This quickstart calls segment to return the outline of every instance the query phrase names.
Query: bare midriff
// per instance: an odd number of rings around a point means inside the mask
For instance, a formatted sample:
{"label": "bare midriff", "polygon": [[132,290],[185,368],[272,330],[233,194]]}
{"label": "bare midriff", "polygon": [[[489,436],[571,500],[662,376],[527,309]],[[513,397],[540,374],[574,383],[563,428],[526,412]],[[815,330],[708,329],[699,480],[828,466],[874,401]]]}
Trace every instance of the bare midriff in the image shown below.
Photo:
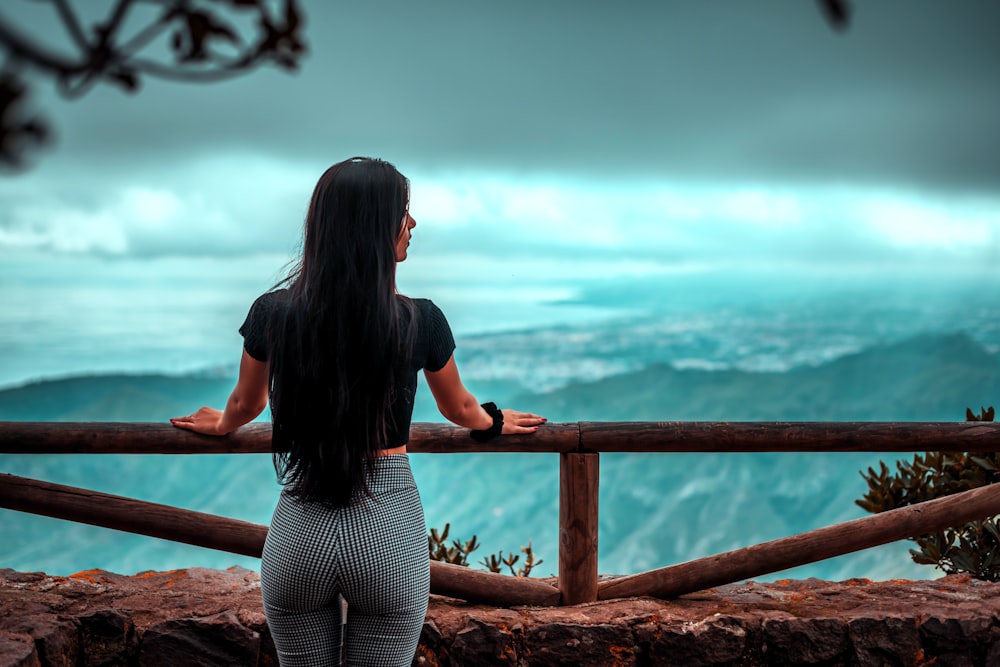
{"label": "bare midriff", "polygon": [[385,456],[399,454],[406,454],[406,445],[402,445],[397,447],[388,449],[379,450],[375,456]]}

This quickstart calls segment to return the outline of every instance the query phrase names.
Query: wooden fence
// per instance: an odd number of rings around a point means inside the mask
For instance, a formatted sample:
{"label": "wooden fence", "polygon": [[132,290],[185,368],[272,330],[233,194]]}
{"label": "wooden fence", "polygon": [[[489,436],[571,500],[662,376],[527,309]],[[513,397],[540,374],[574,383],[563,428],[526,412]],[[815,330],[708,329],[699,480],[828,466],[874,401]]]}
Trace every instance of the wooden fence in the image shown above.
{"label": "wooden fence", "polygon": [[[1000,485],[990,486],[741,549],[643,573],[599,582],[597,569],[599,455],[603,452],[842,452],[1000,451],[1000,424],[984,422],[945,423],[819,422],[583,422],[552,424],[529,436],[508,436],[483,444],[473,442],[465,430],[440,424],[414,423],[408,448],[410,453],[514,452],[559,453],[560,463],[558,585],[431,562],[431,592],[495,604],[565,605],[633,595],[673,596],[769,573],[1000,514]],[[258,557],[267,527],[237,520],[4,474],[0,476],[0,506]],[[139,454],[270,453],[270,426],[256,422],[224,438],[202,436],[159,423],[124,423],[0,422],[0,454]]]}

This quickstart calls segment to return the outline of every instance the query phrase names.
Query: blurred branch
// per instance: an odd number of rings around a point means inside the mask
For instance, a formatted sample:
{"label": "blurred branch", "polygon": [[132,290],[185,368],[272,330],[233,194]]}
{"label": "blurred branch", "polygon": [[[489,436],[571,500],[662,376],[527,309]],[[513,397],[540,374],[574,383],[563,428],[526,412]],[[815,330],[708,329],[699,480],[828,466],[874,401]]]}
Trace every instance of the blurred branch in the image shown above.
{"label": "blurred branch", "polygon": [[23,108],[26,94],[26,87],[20,79],[8,73],[3,73],[0,77],[0,162],[6,166],[16,168],[22,167],[25,154],[48,141],[51,131],[47,123],[41,117],[29,115]]}
{"label": "blurred branch", "polygon": [[821,10],[833,28],[839,30],[844,30],[848,27],[851,9],[849,3],[844,0],[819,0]]}
{"label": "blurred branch", "polygon": [[[81,97],[96,84],[107,83],[131,93],[138,91],[142,75],[185,82],[212,82],[240,75],[266,64],[293,71],[307,51],[303,36],[304,18],[296,0],[118,0],[105,19],[87,27],[68,0],[34,0],[51,6],[68,35],[71,49],[62,54],[46,47],[31,35],[25,34],[0,14],[0,45],[4,58],[0,74],[0,166],[23,168],[28,153],[46,142],[52,131],[42,117],[32,115],[24,109],[30,88],[24,75],[28,70],[53,78],[64,97]],[[142,27],[125,32],[125,27],[140,5],[144,16],[152,16]]]}
{"label": "blurred branch", "polygon": [[[0,167],[23,168],[28,154],[50,140],[53,131],[43,117],[30,114],[25,108],[30,88],[23,75],[28,69],[52,77],[65,97],[80,97],[98,83],[108,83],[131,93],[137,92],[143,76],[188,82],[212,82],[236,76],[267,64],[294,71],[307,50],[303,35],[305,21],[297,0],[118,0],[105,20],[87,27],[68,0],[33,0],[37,4],[49,4],[64,27],[74,50],[68,55],[49,50],[30,35],[25,35],[0,14],[0,49],[5,57],[0,71]],[[846,0],[818,0],[821,10],[834,29],[846,30],[851,10]],[[122,31],[133,9],[139,6],[156,17],[127,37]],[[254,26],[250,31],[238,28],[239,24]]]}

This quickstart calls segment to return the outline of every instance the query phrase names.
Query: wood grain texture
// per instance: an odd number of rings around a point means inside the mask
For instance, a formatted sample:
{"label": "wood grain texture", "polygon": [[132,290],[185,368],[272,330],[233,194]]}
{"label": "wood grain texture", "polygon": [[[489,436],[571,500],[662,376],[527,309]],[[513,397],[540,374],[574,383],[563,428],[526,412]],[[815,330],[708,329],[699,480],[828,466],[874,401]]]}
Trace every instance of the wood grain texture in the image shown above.
{"label": "wood grain texture", "polygon": [[3,473],[0,477],[0,506],[11,509],[89,524],[259,558],[267,530],[265,526],[243,521],[95,491],[25,478]]}
{"label": "wood grain texture", "polygon": [[868,452],[919,452],[940,450],[978,452],[1000,451],[1000,423],[968,422],[580,422],[580,451],[619,452]]}
{"label": "wood grain texture", "polygon": [[[501,437],[487,443],[477,443],[468,436],[468,430],[445,424],[413,423],[408,451],[412,453],[501,452],[779,452],[786,451],[841,452],[856,451],[879,452],[918,452],[942,450],[976,452],[1000,451],[1000,423],[990,422],[582,422],[545,424],[536,434]],[[254,422],[225,437],[202,436],[162,423],[45,422],[0,422],[0,453],[21,454],[96,453],[137,454],[270,453],[270,425]]]}
{"label": "wood grain texture", "polygon": [[[0,507],[124,531],[259,558],[267,533],[266,526],[229,518],[68,486],[39,481],[7,474],[0,474]],[[549,584],[535,579],[519,578],[431,561],[431,593],[502,606],[523,605],[551,606],[559,604],[560,590]]]}
{"label": "wood grain texture", "polygon": [[561,604],[568,605],[597,601],[598,563],[598,516],[599,454],[563,453],[560,458],[559,547],[558,579],[562,597]]}
{"label": "wood grain texture", "polygon": [[[670,596],[777,571],[1000,513],[1000,490],[981,489],[695,561],[597,584],[599,452],[847,452],[1000,451],[1000,423],[980,422],[583,422],[546,425],[533,435],[503,437],[482,445],[470,439],[467,430],[444,424],[414,423],[408,450],[412,453],[480,452],[560,452],[560,518],[559,589],[527,578],[510,584],[511,577],[431,563],[435,592],[465,599],[505,604],[558,604],[570,604],[631,595]],[[6,507],[258,557],[266,527],[181,509],[4,475],[0,480],[0,504]],[[270,452],[270,424],[253,423],[224,438],[201,436],[160,423],[122,423],[0,422],[0,453],[37,454],[82,453],[142,454],[265,453]]]}
{"label": "wood grain texture", "polygon": [[991,485],[914,505],[896,509],[796,535],[675,565],[603,582],[599,584],[598,598],[603,599],[647,595],[657,597],[672,597],[775,572],[966,523],[970,521],[1000,514],[1000,485]]}

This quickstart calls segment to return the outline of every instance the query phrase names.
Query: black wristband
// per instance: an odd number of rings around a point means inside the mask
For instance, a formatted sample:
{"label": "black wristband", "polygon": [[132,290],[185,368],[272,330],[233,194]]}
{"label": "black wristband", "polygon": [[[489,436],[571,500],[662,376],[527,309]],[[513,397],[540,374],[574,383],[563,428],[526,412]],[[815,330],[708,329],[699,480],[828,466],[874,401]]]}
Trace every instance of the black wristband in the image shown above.
{"label": "black wristband", "polygon": [[489,429],[475,430],[470,431],[470,435],[476,442],[485,443],[501,435],[504,422],[502,413],[493,402],[482,403],[481,406],[493,420],[493,424]]}

